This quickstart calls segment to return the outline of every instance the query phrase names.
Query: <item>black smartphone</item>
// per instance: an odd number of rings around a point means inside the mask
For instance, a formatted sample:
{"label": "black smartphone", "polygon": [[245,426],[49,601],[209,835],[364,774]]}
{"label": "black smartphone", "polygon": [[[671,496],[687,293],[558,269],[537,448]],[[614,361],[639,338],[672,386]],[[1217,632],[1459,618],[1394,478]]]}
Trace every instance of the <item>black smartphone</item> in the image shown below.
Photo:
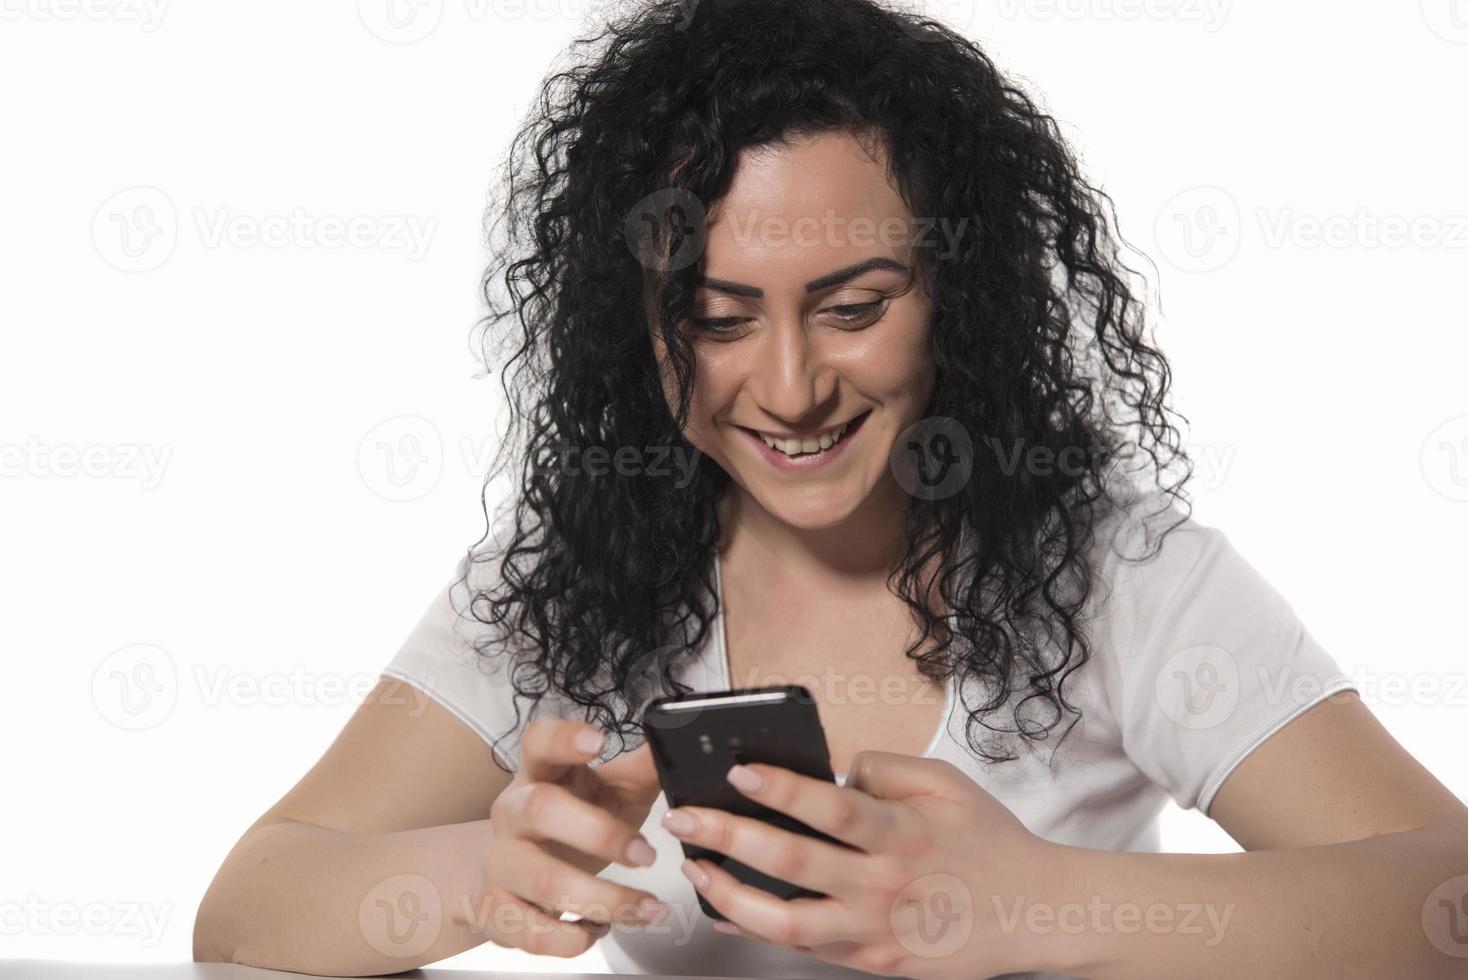
{"label": "black smartphone", "polygon": [[[783,767],[813,778],[834,783],[827,744],[814,699],[808,688],[799,684],[657,697],[643,711],[643,724],[669,808],[688,805],[716,808],[761,820],[790,831],[822,839],[843,847],[847,845],[789,816],[751,800],[728,783],[725,775],[735,763],[756,762]],[[771,877],[721,853],[685,842],[681,843],[686,858],[710,860],[741,881],[783,898],[824,896],[820,893]],[[699,893],[700,908],[713,919],[726,918]]]}

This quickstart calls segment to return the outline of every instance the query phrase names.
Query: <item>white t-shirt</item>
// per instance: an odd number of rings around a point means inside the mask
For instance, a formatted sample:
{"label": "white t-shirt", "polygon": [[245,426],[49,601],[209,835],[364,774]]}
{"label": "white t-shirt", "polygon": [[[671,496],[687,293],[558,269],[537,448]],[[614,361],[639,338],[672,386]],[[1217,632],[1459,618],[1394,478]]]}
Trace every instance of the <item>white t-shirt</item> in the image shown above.
{"label": "white t-shirt", "polygon": [[[1286,600],[1233,549],[1223,532],[1188,519],[1168,533],[1156,554],[1144,563],[1129,560],[1154,549],[1141,536],[1144,524],[1166,527],[1182,516],[1156,494],[1097,523],[1093,556],[1097,580],[1087,607],[1092,658],[1066,681],[1066,697],[1082,709],[1081,720],[1050,757],[1062,725],[1038,751],[1021,749],[1017,760],[989,764],[969,752],[956,680],[946,684],[947,710],[922,755],[949,761],[1012,811],[1033,833],[1057,843],[1120,851],[1157,851],[1157,816],[1168,798],[1206,813],[1224,778],[1255,748],[1305,709],[1354,684],[1308,633]],[[683,858],[678,840],[660,826],[667,800],[660,794],[641,830],[658,854],[647,869],[610,865],[600,876],[646,889],[670,905],[669,917],[643,930],[615,926],[599,944],[615,972],[669,975],[822,978],[872,976],[783,948],[715,932],[679,868]],[[436,600],[383,673],[406,681],[427,693],[486,739],[510,768],[518,768],[518,726],[506,672],[475,654],[471,641],[487,628],[466,615],[469,595],[453,582]],[[709,642],[678,678],[700,692],[730,687],[721,616],[714,621]],[[538,711],[583,718],[571,703],[548,695]],[[473,570],[475,589],[489,586],[498,562],[479,562]],[[995,721],[1013,724],[1006,706]],[[619,748],[611,737],[607,755]]]}

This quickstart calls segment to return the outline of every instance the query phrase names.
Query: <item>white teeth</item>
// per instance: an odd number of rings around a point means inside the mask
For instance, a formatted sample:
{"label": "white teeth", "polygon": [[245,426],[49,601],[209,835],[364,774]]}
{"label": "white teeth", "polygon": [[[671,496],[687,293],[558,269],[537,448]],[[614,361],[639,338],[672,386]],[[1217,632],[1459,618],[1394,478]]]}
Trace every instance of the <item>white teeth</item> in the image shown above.
{"label": "white teeth", "polygon": [[817,438],[797,439],[783,439],[775,438],[761,432],[760,437],[766,445],[789,456],[805,453],[813,453],[826,450],[837,443],[845,433],[848,423],[843,423],[834,429],[821,434]]}

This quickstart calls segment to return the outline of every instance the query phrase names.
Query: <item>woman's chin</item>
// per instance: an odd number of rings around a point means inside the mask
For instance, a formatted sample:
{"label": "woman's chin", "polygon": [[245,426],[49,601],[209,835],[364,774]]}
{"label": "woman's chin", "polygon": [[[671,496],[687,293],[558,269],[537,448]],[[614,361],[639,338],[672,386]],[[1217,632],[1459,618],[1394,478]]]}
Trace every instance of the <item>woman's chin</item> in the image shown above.
{"label": "woman's chin", "polygon": [[754,496],[768,513],[785,525],[807,531],[825,530],[843,525],[857,512],[864,497],[852,488],[832,487],[812,487],[803,492],[785,487],[756,489]]}

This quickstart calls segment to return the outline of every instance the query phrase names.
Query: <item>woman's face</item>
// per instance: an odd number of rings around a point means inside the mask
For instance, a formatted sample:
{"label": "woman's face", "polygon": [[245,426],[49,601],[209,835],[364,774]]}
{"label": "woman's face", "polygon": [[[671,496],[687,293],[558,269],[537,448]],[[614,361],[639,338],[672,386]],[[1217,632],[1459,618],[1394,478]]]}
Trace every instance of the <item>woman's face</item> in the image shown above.
{"label": "woman's face", "polygon": [[[744,152],[727,195],[708,214],[708,238],[691,317],[682,326],[693,341],[696,362],[686,439],[719,463],[743,492],[771,515],[789,525],[810,530],[839,526],[864,506],[897,491],[887,460],[895,438],[920,418],[933,386],[927,333],[929,301],[914,276],[913,251],[918,226],[885,173],[885,158],[872,159],[852,136],[827,134]],[[664,387],[671,406],[677,393],[667,372]]]}

